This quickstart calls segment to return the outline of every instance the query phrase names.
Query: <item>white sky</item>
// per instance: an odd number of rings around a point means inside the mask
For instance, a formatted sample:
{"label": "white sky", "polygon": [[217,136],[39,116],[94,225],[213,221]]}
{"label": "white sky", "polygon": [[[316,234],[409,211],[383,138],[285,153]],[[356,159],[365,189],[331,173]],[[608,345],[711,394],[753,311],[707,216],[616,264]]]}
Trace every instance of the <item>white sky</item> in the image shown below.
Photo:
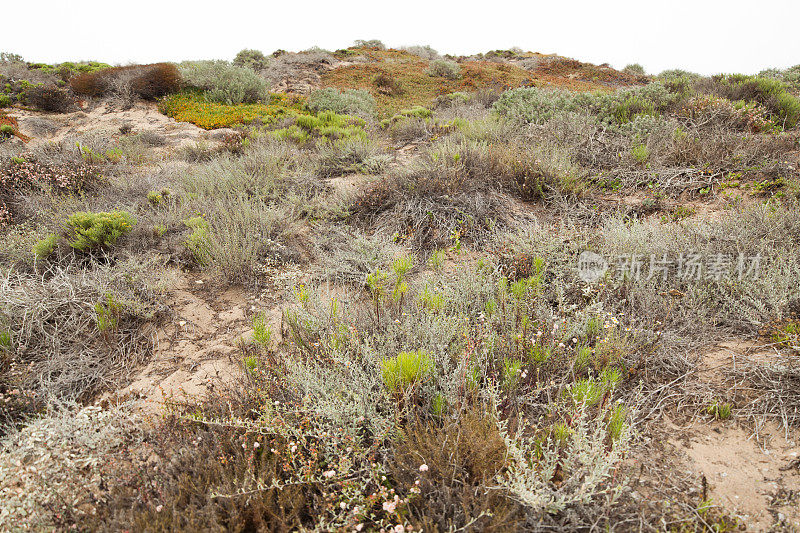
{"label": "white sky", "polygon": [[268,53],[280,48],[297,52],[315,45],[332,50],[348,46],[356,39],[380,39],[391,47],[427,43],[442,53],[467,54],[515,46],[527,50],[559,54],[599,64],[605,62],[619,68],[629,63],[640,62],[650,74],[677,67],[706,74],[725,72],[753,73],[768,67],[785,67],[800,63],[800,0],[561,0],[516,2],[495,0],[477,2],[424,0],[317,1],[303,0],[255,1],[231,0],[4,0],[0,12],[6,21],[0,32],[0,50],[18,53],[29,61],[52,62],[93,59],[117,64],[211,58],[231,59],[241,48],[256,48]]}

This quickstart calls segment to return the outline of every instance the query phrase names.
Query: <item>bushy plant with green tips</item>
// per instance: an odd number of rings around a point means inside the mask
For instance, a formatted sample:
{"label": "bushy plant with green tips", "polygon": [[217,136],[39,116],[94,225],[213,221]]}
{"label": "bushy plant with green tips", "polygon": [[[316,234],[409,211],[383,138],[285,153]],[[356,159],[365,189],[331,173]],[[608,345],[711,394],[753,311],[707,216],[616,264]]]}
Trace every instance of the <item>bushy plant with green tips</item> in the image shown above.
{"label": "bushy plant with green tips", "polygon": [[363,119],[346,115],[340,115],[332,111],[324,111],[316,115],[297,115],[293,125],[270,132],[271,136],[281,139],[290,140],[302,143],[318,139],[322,141],[334,141],[344,139],[357,138],[366,139],[366,134],[364,130],[365,123]]}
{"label": "bushy plant with green tips", "polygon": [[267,322],[267,317],[265,311],[261,311],[252,317],[253,334],[253,340],[267,350],[271,343],[273,334],[272,330]]}
{"label": "bushy plant with green tips", "polygon": [[718,420],[726,420],[731,417],[732,409],[731,404],[729,403],[714,401],[711,405],[707,407],[707,412],[711,415]]}
{"label": "bushy plant with green tips", "polygon": [[605,390],[602,384],[590,378],[577,380],[577,381],[569,385],[567,392],[568,396],[572,399],[575,405],[584,405],[588,407],[594,406],[601,400]]}
{"label": "bushy plant with green tips", "polygon": [[419,302],[422,308],[432,313],[437,313],[443,310],[445,303],[445,299],[442,294],[430,289],[427,284],[419,296]]}
{"label": "bushy plant with green tips", "polygon": [[435,271],[439,271],[442,267],[446,256],[446,251],[442,250],[434,250],[429,257],[427,262],[427,266],[431,269]]}
{"label": "bushy plant with green tips", "polygon": [[104,302],[99,302],[94,305],[95,315],[95,319],[98,330],[103,333],[115,330],[119,323],[119,318],[124,306],[111,294],[107,294]]}
{"label": "bushy plant with green tips", "polygon": [[617,403],[612,407],[610,417],[609,415],[608,429],[608,433],[612,441],[617,441],[621,438],[626,427],[626,422],[628,418],[628,411],[622,403]]}
{"label": "bushy plant with green tips", "polygon": [[201,266],[207,264],[209,260],[210,248],[210,242],[209,225],[207,220],[200,216],[197,216],[184,220],[184,224],[193,231],[185,238],[184,245],[191,253],[196,262]]}
{"label": "bushy plant with green tips", "polygon": [[116,243],[119,239],[130,232],[136,224],[135,217],[124,211],[115,211],[111,212],[77,212],[70,216],[66,222],[67,242],[73,249],[83,252],[89,252],[96,249],[109,247]]}
{"label": "bushy plant with green tips", "polygon": [[641,165],[645,164],[650,156],[650,152],[646,144],[640,143],[636,143],[631,148],[631,155],[636,162]]}
{"label": "bushy plant with green tips", "polygon": [[12,337],[10,331],[0,331],[0,352],[5,351],[10,351],[12,347]]}
{"label": "bushy plant with green tips", "polygon": [[59,240],[59,235],[55,234],[52,234],[40,240],[34,245],[32,249],[35,259],[45,259],[51,255],[54,252]]}
{"label": "bushy plant with green tips", "polygon": [[407,390],[412,387],[419,384],[431,374],[434,368],[434,361],[430,354],[421,349],[416,351],[405,351],[401,352],[395,357],[386,359],[381,362],[382,377],[385,385],[390,392],[398,392]]}
{"label": "bushy plant with green tips", "polygon": [[522,378],[523,371],[522,370],[522,361],[519,360],[507,358],[503,360],[502,377],[502,385],[503,389],[510,391],[514,390],[517,386]]}

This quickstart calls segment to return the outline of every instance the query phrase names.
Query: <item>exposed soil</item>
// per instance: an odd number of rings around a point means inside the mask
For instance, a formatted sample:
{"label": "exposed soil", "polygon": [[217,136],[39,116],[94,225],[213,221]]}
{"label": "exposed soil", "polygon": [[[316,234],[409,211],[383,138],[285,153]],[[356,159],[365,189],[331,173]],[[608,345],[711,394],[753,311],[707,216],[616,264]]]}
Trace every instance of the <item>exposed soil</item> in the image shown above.
{"label": "exposed soil", "polygon": [[[750,530],[764,531],[777,526],[793,528],[800,528],[800,446],[795,435],[789,437],[774,424],[769,423],[759,428],[758,440],[752,430],[737,423],[735,408],[732,421],[697,421],[687,428],[672,427],[674,436],[670,440],[678,454],[685,456],[692,470],[707,482],[708,495],[714,504],[720,506],[733,515]],[[726,375],[737,365],[762,360],[770,355],[753,343],[741,340],[722,343],[704,353],[698,368],[698,378],[718,390],[724,390]]]}
{"label": "exposed soil", "polygon": [[59,142],[70,135],[90,131],[104,131],[119,135],[121,126],[129,126],[132,133],[153,132],[163,135],[165,139],[165,147],[175,147],[195,142],[201,139],[216,139],[233,130],[225,129],[208,132],[190,123],[179,122],[160,113],[155,103],[139,101],[129,109],[121,109],[105,102],[90,108],[65,114],[49,114],[17,108],[12,109],[8,116],[17,119],[20,133],[30,138],[29,145],[50,142]]}

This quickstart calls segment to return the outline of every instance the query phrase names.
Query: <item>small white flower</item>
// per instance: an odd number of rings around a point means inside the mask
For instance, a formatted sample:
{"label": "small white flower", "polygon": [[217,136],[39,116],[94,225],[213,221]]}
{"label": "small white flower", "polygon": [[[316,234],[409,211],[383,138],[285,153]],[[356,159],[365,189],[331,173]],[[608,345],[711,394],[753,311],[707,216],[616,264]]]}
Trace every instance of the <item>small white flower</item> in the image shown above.
{"label": "small white flower", "polygon": [[427,464],[422,464],[421,466],[420,464],[419,471],[421,472],[425,472],[429,470],[429,468]]}

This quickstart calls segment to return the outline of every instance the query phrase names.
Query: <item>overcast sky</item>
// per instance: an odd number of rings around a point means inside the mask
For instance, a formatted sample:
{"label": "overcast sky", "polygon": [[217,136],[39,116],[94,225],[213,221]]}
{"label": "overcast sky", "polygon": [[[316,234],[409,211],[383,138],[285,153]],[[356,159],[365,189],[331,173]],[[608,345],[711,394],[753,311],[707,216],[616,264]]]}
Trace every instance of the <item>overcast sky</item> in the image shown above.
{"label": "overcast sky", "polygon": [[231,59],[241,48],[256,48],[268,53],[280,48],[295,51],[316,45],[331,50],[348,46],[356,39],[380,39],[392,47],[427,43],[442,53],[467,54],[515,46],[526,50],[559,54],[594,63],[608,63],[619,68],[638,61],[650,74],[677,67],[706,74],[725,72],[753,73],[768,67],[786,67],[800,63],[800,0],[650,0],[534,1],[512,2],[495,0],[450,2],[433,0],[310,1],[174,0],[7,0],[0,11],[6,22],[0,32],[0,50],[21,54],[27,61],[50,62],[93,59],[117,64],[209,58]]}

